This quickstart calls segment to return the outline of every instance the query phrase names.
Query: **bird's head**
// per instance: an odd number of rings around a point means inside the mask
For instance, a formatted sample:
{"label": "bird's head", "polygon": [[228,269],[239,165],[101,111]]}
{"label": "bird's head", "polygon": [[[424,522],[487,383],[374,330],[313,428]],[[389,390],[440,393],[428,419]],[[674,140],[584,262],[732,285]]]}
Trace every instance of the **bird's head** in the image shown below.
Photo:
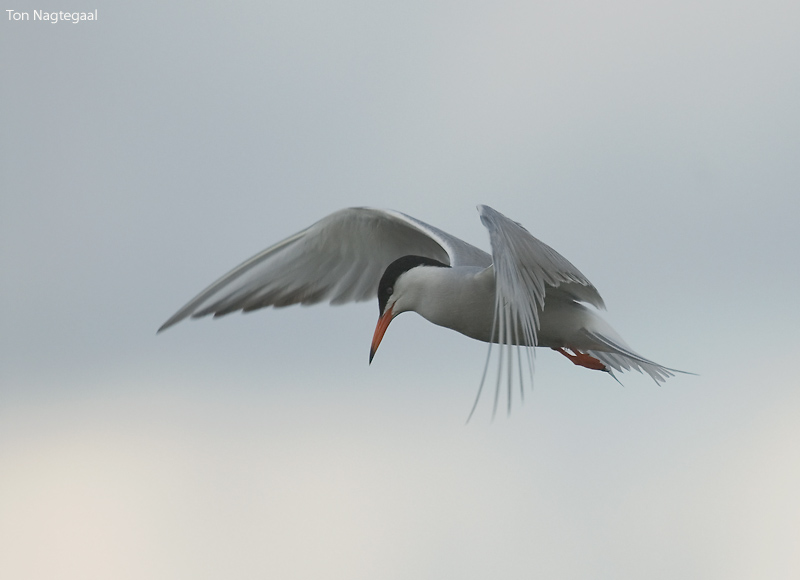
{"label": "bird's head", "polygon": [[410,270],[420,267],[448,267],[448,265],[431,258],[409,255],[400,258],[391,263],[386,269],[379,283],[378,290],[379,319],[374,334],[371,346],[369,361],[371,362],[386,331],[392,319],[403,312],[414,310],[415,302],[418,298],[418,293],[407,274]]}

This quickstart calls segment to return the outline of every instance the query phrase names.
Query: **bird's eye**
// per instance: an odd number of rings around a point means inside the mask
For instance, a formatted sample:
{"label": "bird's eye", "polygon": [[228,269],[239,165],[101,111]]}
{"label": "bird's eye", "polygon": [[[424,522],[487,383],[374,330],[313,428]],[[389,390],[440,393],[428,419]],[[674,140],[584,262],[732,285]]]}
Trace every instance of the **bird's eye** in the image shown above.
{"label": "bird's eye", "polygon": [[387,294],[390,295],[393,293],[393,288],[392,286],[388,286],[386,290]]}

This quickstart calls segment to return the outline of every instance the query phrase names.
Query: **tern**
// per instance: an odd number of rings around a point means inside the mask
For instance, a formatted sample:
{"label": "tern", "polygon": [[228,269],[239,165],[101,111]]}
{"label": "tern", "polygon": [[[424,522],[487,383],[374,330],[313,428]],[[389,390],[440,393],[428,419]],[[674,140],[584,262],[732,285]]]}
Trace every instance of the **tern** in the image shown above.
{"label": "tern", "polygon": [[[370,364],[392,319],[412,310],[431,322],[480,341],[496,343],[504,347],[548,347],[564,355],[575,365],[606,372],[633,370],[646,373],[659,384],[678,372],[638,355],[597,312],[606,307],[596,288],[573,264],[514,221],[484,204],[477,207],[490,238],[491,254],[408,215],[396,211],[361,207],[340,210],[253,256],[206,288],[159,327],[158,333],[188,317],[221,316],[239,310],[246,312],[271,306],[307,305],[326,301],[335,304],[378,299],[379,317],[369,352]],[[512,354],[507,355],[510,400]],[[525,349],[532,374],[533,364],[529,349]],[[522,378],[522,359],[518,352],[520,382]],[[485,379],[489,356],[481,384]]]}

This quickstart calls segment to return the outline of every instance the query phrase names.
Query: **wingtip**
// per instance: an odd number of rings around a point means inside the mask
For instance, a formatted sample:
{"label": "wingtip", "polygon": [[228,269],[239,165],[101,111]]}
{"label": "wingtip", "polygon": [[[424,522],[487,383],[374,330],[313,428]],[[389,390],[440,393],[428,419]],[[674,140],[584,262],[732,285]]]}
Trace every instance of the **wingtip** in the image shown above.
{"label": "wingtip", "polygon": [[159,334],[166,330],[178,322],[178,320],[175,320],[174,317],[168,320],[159,327],[156,333],[157,334]]}

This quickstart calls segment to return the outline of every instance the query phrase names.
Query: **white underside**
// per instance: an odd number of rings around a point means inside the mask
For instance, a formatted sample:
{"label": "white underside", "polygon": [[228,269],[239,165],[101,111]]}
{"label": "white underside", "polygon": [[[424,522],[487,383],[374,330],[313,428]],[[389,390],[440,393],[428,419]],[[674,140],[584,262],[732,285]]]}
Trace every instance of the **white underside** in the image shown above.
{"label": "white underside", "polygon": [[544,309],[540,310],[536,345],[525,339],[521,328],[509,333],[511,340],[499,341],[495,312],[495,280],[493,268],[467,267],[448,268],[419,267],[408,271],[399,278],[395,289],[398,299],[393,306],[394,315],[413,310],[434,324],[446,327],[480,341],[578,350],[596,357],[609,368],[616,370],[639,370],[647,373],[657,381],[662,381],[673,374],[672,370],[644,358],[630,348],[616,331],[593,308],[588,307],[557,287],[547,287]]}
{"label": "white underside", "polygon": [[[412,269],[404,275],[403,298],[394,311],[414,310],[432,323],[452,329],[469,337],[486,342],[498,342],[496,327],[493,335],[495,299],[495,283],[493,270],[473,267],[449,268],[437,268],[426,267]],[[616,342],[625,344],[621,337],[593,310],[567,296],[557,288],[548,288],[544,310],[539,310],[539,324],[537,345],[527,344],[521,332],[511,333],[519,338],[511,343],[555,348],[572,347],[582,350],[606,350],[608,346],[590,338],[587,333],[604,335]]]}

